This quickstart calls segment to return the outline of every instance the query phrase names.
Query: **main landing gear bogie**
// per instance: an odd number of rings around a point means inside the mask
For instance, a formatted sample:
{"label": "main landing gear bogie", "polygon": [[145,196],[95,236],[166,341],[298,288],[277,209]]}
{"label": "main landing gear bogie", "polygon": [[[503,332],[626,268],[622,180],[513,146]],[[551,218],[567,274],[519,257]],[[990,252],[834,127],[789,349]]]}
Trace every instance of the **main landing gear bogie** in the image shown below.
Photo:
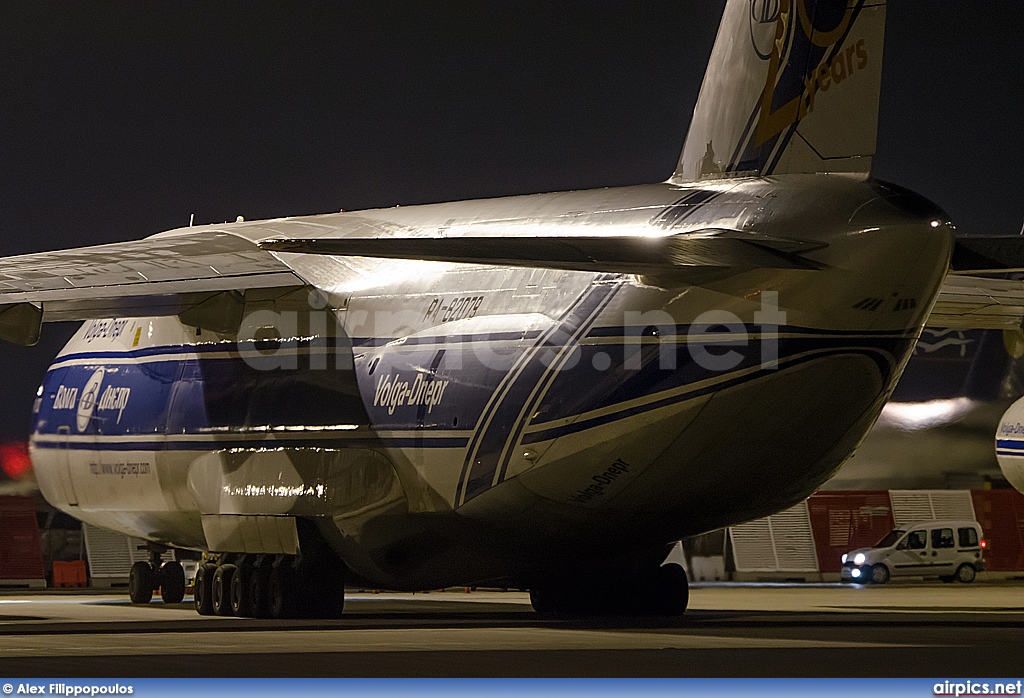
{"label": "main landing gear bogie", "polygon": [[150,561],[139,561],[133,564],[129,574],[129,597],[133,604],[147,604],[151,601],[155,591],[159,589],[162,601],[168,604],[178,604],[184,599],[186,585],[184,570],[178,561],[161,561],[161,555],[167,549],[154,545],[149,548]]}
{"label": "main landing gear bogie", "polygon": [[226,554],[216,563],[206,563],[198,570],[195,586],[195,606],[198,614],[263,618],[339,618],[344,604],[344,565],[332,554],[316,555]]}

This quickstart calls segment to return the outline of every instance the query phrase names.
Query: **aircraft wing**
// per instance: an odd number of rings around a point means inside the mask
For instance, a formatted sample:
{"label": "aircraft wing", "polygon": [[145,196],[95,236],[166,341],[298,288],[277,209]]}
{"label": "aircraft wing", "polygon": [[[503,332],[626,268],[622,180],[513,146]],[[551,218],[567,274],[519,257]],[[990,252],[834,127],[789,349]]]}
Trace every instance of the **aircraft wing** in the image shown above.
{"label": "aircraft wing", "polygon": [[245,237],[217,230],[203,230],[126,242],[0,258],[0,338],[20,344],[33,344],[38,338],[40,322],[120,316],[199,314],[199,323],[212,329],[229,329],[242,312],[238,294],[249,289],[303,286],[303,281],[286,265]]}
{"label": "aircraft wing", "polygon": [[946,278],[927,322],[928,326],[958,329],[1020,329],[1024,324],[1024,281],[1000,278],[991,278],[951,273]]}
{"label": "aircraft wing", "polygon": [[[208,228],[157,235],[143,240],[0,258],[0,339],[27,345],[37,342],[42,322],[109,317],[177,315],[186,323],[225,334],[238,330],[248,291],[267,288],[261,297],[284,297],[305,285],[302,279],[273,253],[287,252],[523,266],[616,273],[657,274],[685,269],[728,267],[818,268],[801,254],[821,247],[793,240],[729,230],[710,229],[666,237],[568,237],[558,238],[484,237],[435,238],[419,237],[360,237],[270,240],[258,243],[245,235]],[[286,221],[249,229],[248,233],[277,234],[309,229],[297,221]],[[381,233],[371,225],[367,232]],[[360,221],[349,219],[350,228]]]}
{"label": "aircraft wing", "polygon": [[1004,278],[1011,273],[1024,272],[1024,236],[973,236],[957,238],[951,262],[951,272],[947,276],[927,322],[929,326],[957,329],[989,329],[1020,330],[1024,325],[1024,280]]}
{"label": "aircraft wing", "polygon": [[468,263],[614,273],[660,274],[687,267],[714,267],[814,269],[821,267],[801,255],[823,246],[795,240],[726,229],[705,229],[697,231],[662,237],[626,236],[600,236],[526,237],[504,236],[438,237],[360,237],[264,240],[258,244],[262,249],[278,252]]}
{"label": "aircraft wing", "polygon": [[952,270],[959,274],[970,274],[1024,272],[1024,235],[1013,236],[976,236],[957,238],[951,263]]}

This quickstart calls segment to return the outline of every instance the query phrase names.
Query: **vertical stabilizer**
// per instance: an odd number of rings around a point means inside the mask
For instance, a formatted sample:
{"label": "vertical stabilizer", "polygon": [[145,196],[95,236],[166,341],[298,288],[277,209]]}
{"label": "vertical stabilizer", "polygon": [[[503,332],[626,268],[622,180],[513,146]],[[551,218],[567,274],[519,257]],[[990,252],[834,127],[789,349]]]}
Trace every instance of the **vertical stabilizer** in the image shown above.
{"label": "vertical stabilizer", "polygon": [[672,180],[685,181],[750,174],[766,175],[794,173],[841,172],[869,173],[875,148],[885,20],[885,0],[728,0],[678,167]]}

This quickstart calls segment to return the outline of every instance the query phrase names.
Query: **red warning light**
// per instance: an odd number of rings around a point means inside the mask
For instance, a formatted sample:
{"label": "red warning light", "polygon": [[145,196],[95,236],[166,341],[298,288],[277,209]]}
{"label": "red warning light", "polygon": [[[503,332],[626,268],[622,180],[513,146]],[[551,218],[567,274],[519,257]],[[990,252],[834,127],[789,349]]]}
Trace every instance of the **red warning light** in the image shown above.
{"label": "red warning light", "polygon": [[9,478],[17,480],[25,477],[30,473],[32,466],[26,442],[8,442],[0,444],[0,468]]}
{"label": "red warning light", "polygon": [[983,549],[987,549],[987,540],[983,539],[980,542],[980,547]]}

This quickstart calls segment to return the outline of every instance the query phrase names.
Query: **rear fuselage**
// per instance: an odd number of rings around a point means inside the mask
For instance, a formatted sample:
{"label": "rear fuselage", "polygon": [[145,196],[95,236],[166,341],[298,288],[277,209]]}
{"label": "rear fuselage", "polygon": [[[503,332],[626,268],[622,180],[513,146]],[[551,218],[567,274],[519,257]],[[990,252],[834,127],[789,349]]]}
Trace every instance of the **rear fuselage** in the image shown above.
{"label": "rear fuselage", "polygon": [[82,520],[173,546],[224,551],[274,551],[272,517],[311,518],[352,570],[381,587],[416,589],[494,580],[523,584],[577,558],[618,556],[780,510],[810,494],[848,458],[874,421],[903,369],[948,267],[953,232],[941,212],[919,197],[854,177],[810,175],[677,186],[666,184],[233,224],[230,231],[251,237],[298,236],[315,225],[318,237],[393,233],[397,228],[427,235],[661,235],[713,228],[735,229],[817,244],[805,268],[684,268],[676,275],[658,278],[517,268],[281,254],[314,293],[251,303],[245,336],[218,335],[167,317],[89,320],[56,359],[39,391],[32,444],[36,472],[46,499]]}

